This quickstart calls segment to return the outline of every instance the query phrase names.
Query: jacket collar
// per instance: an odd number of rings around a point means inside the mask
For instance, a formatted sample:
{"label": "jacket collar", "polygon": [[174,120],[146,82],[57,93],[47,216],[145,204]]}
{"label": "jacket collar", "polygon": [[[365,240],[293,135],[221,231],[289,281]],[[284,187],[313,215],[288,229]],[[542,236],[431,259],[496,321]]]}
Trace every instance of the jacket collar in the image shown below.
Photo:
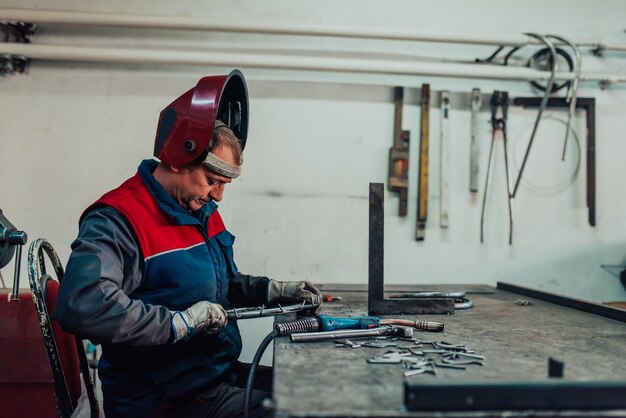
{"label": "jacket collar", "polygon": [[167,193],[154,177],[153,173],[159,163],[151,159],[147,159],[142,161],[138,169],[138,174],[162,210],[176,221],[180,225],[206,225],[206,221],[211,214],[217,209],[217,204],[211,200],[204,205],[198,210],[191,213],[187,211]]}

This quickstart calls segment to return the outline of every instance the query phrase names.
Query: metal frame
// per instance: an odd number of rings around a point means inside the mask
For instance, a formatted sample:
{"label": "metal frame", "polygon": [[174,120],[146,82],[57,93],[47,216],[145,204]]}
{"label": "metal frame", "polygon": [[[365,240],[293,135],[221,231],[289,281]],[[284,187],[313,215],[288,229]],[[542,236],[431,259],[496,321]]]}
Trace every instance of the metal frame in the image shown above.
{"label": "metal frame", "polygon": [[396,299],[384,297],[384,187],[382,183],[370,183],[369,188],[369,266],[368,289],[368,313],[375,316],[384,315],[411,314],[454,314],[454,298],[408,298]]}
{"label": "metal frame", "polygon": [[[576,98],[576,109],[581,109],[586,111],[587,138],[586,151],[586,199],[588,210],[588,221],[591,227],[596,227],[596,197],[595,193],[596,175],[596,160],[595,156],[596,152],[595,121],[595,98]],[[539,107],[542,98],[534,97],[516,97],[513,101],[513,105],[528,108],[532,108]],[[551,97],[547,102],[546,108],[562,108],[569,109],[571,104],[566,98],[560,97]]]}
{"label": "metal frame", "polygon": [[[49,312],[46,297],[46,280],[52,280],[51,276],[46,273],[45,261],[43,255],[46,253],[55,271],[56,277],[60,283],[64,273],[62,265],[58,256],[49,242],[44,239],[38,239],[32,243],[29,249],[28,256],[29,281],[34,304],[39,320],[45,346],[54,380],[55,394],[58,415],[62,418],[70,418],[76,407],[72,403],[67,384],[67,380],[62,366]],[[99,407],[95,392],[95,388],[89,372],[88,362],[82,341],[79,337],[75,336],[75,340],[80,368],[90,405],[90,418],[99,418]]]}

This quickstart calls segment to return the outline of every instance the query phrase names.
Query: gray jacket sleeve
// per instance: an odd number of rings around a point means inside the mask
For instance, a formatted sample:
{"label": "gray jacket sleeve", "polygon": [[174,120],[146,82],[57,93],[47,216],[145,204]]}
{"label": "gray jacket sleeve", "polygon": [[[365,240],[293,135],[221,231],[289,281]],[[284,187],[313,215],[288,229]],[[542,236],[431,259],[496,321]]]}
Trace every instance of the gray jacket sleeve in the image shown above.
{"label": "gray jacket sleeve", "polygon": [[103,207],[90,211],[82,221],[77,239],[72,243],[72,250],[60,288],[53,316],[66,329],[97,344],[121,343],[131,345],[161,345],[167,343],[171,336],[171,313],[166,307],[148,305],[139,300],[131,299],[128,295],[140,285],[143,275],[143,257],[136,241],[134,234],[124,217],[114,209],[109,207]]}

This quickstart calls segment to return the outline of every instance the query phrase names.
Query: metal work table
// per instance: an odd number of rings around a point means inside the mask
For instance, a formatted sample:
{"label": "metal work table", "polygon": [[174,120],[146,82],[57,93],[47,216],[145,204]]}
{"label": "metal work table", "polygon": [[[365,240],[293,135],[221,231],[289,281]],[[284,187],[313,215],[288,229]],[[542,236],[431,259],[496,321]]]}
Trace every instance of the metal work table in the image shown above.
{"label": "metal work table", "polygon": [[[438,376],[424,374],[405,378],[400,364],[368,364],[366,360],[387,349],[336,347],[334,342],[292,343],[288,337],[276,338],[274,345],[274,403],[277,417],[426,416],[501,416],[502,412],[408,412],[404,405],[404,379],[446,379],[475,381],[496,380],[510,381],[529,380],[548,381],[548,359],[552,357],[564,363],[564,380],[594,380],[625,381],[626,374],[626,323],[488,286],[467,286],[420,286],[420,290],[464,290],[474,303],[474,308],[456,311],[454,315],[420,315],[419,319],[445,322],[445,331],[438,333],[415,331],[418,339],[455,343],[463,343],[485,357],[484,366],[472,365],[463,370],[438,368]],[[322,285],[323,292],[342,297],[341,301],[325,303],[322,313],[334,316],[367,315],[367,291],[365,286],[351,285]],[[626,410],[574,412],[534,411],[533,416],[626,416]],[[412,286],[386,286],[388,293],[419,290]],[[528,411],[508,411],[506,416],[528,416]],[[524,306],[516,304],[517,299],[533,300],[534,305]]]}

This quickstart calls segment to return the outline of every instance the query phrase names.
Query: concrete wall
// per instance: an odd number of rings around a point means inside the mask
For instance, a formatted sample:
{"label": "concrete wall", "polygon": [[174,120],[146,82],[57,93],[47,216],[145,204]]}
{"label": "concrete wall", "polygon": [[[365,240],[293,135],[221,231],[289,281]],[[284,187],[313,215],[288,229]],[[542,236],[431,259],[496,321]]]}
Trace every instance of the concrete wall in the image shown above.
{"label": "concrete wall", "polygon": [[[559,161],[566,113],[550,112],[540,129],[525,176],[534,186],[523,183],[517,198],[514,245],[508,246],[502,149],[500,145],[490,205],[486,243],[479,244],[480,212],[490,137],[488,93],[502,88],[517,96],[537,95],[526,83],[436,78],[242,69],[249,82],[251,122],[243,176],[229,187],[220,209],[229,229],[237,236],[236,255],[240,271],[285,280],[308,279],[319,282],[367,283],[368,182],[386,182],[393,126],[393,85],[407,85],[403,128],[411,130],[411,167],[408,218],[397,217],[397,195],[386,194],[385,270],[387,283],[494,283],[504,281],[597,301],[624,300],[626,293],[618,280],[599,265],[624,263],[626,252],[626,188],[623,183],[623,157],[626,153],[624,107],[626,92],[621,84],[602,91],[594,83],[583,83],[579,96],[597,99],[597,227],[588,226],[585,199],[585,114],[578,114],[573,124],[582,151],[571,141],[567,162]],[[33,239],[46,236],[66,262],[82,209],[134,173],[142,158],[150,158],[159,110],[205,75],[228,72],[231,68],[57,63],[34,61],[28,74],[1,78],[0,207],[8,218]],[[505,34],[534,31],[581,39],[604,39],[624,42],[626,4],[620,1],[497,2],[493,1],[455,2],[391,1],[383,9],[378,1],[257,2],[251,1],[110,1],[104,2],[3,0],[5,7],[219,17],[233,21],[249,20]],[[34,43],[116,46],[134,46],[289,53],[293,50],[326,56],[362,56],[364,51],[374,51],[383,59],[445,58],[451,60],[470,60],[490,55],[491,47],[259,35],[42,27],[34,39]],[[434,95],[431,111],[430,214],[425,243],[414,241],[419,129],[419,85],[429,81]],[[444,89],[452,91],[451,142],[450,229],[442,230],[438,227],[439,92]],[[468,192],[469,152],[469,93],[474,86],[482,88],[480,189],[475,197]],[[536,112],[511,108],[509,120],[510,156],[518,168]],[[625,53],[608,52],[600,59],[584,51],[582,71],[625,72]],[[521,65],[534,50],[528,47],[513,64]],[[561,192],[542,195],[538,189],[566,186]],[[1,271],[7,283],[13,276],[12,264]],[[23,265],[22,286],[27,284],[26,269]]]}

